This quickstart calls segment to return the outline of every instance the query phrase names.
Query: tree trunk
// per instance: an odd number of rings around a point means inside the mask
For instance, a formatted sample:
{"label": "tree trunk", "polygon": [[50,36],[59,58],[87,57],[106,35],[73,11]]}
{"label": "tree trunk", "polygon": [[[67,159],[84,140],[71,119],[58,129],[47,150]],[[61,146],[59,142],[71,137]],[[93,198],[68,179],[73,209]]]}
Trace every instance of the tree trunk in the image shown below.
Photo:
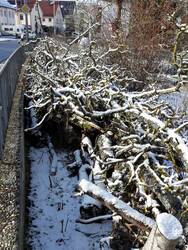
{"label": "tree trunk", "polygon": [[157,216],[156,220],[156,224],[153,228],[150,234],[146,243],[142,249],[143,250],[175,250],[176,245],[179,238],[182,235],[183,231],[182,227],[179,221],[172,215],[166,213],[162,213]]}
{"label": "tree trunk", "polygon": [[123,0],[116,0],[117,13],[116,18],[116,31],[118,31],[121,27],[121,22],[122,8],[122,4]]}

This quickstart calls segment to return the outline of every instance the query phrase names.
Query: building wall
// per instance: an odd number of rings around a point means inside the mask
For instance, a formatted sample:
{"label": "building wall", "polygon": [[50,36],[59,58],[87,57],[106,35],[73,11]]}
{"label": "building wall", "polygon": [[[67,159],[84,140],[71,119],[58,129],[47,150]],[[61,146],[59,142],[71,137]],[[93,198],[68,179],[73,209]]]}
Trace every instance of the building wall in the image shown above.
{"label": "building wall", "polygon": [[[42,25],[49,27],[53,27],[55,25],[56,29],[57,27],[59,31],[63,31],[63,19],[61,10],[59,6],[58,7],[56,13],[55,18],[52,16],[43,16],[42,9],[41,11],[40,5],[38,5],[39,11],[39,13],[38,14],[37,5],[35,4],[28,14],[28,25],[32,26],[31,27],[31,30],[37,33],[39,33],[41,30],[41,26],[40,19],[41,18]],[[26,25],[25,14],[20,10],[16,12],[16,25]],[[39,16],[40,14],[40,17]]]}
{"label": "building wall", "polygon": [[49,16],[43,16],[42,19],[42,24],[45,26],[49,27],[53,27],[53,23],[54,23],[53,17]]}
{"label": "building wall", "polygon": [[58,29],[61,33],[64,29],[64,25],[65,27],[64,22],[64,21],[60,7],[59,5],[56,11],[56,14],[53,21],[54,21],[53,24],[57,29],[58,27]]}
{"label": "building wall", "polygon": [[[39,14],[36,6],[36,3],[33,8],[32,8],[28,14],[28,25],[32,26],[31,27],[31,30],[37,33],[39,33],[41,30],[40,20],[39,15],[40,15],[42,21],[42,12],[40,6],[38,6],[39,10]],[[25,14],[20,10],[16,12],[16,25],[24,25],[25,27],[26,23]]]}
{"label": "building wall", "polygon": [[42,22],[43,14],[42,16],[42,11],[39,5],[38,6],[38,11],[37,9],[37,5],[35,4],[30,13],[30,17],[31,27],[32,31],[33,31],[37,33],[41,32],[42,28],[41,29],[40,17]]}
{"label": "building wall", "polygon": [[8,8],[2,7],[0,5],[0,24],[3,25],[15,25],[15,9]]}
{"label": "building wall", "polygon": [[[15,18],[16,22],[15,20],[16,25],[19,25],[17,26],[21,25],[25,26],[26,24],[25,14],[21,11],[20,10],[16,12]],[[31,24],[30,12],[28,15],[28,25],[32,25]]]}
{"label": "building wall", "polygon": [[58,28],[58,31],[62,32],[64,28],[64,21],[60,7],[59,5],[56,11],[55,17],[51,16],[42,16],[42,23],[44,26],[51,27],[55,27],[57,31]]}

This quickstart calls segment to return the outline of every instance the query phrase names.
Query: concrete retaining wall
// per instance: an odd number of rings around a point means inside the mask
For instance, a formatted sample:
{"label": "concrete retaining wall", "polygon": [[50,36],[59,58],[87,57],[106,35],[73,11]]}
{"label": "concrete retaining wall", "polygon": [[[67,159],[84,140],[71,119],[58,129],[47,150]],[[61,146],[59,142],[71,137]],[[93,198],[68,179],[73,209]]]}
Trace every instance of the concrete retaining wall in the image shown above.
{"label": "concrete retaining wall", "polygon": [[11,109],[12,101],[14,94],[21,66],[25,59],[25,55],[23,47],[19,47],[14,53],[7,61],[2,68],[0,72],[0,160],[2,157],[3,149],[6,132],[8,124],[8,121]]}
{"label": "concrete retaining wall", "polygon": [[18,49],[5,65],[0,74],[0,103],[1,107],[0,120],[0,143],[1,151],[0,172],[0,249],[7,250],[24,250],[24,224],[25,202],[25,174],[24,153],[23,110],[23,78],[24,66],[23,66],[20,74],[20,70],[23,63],[27,56],[27,51],[31,51],[36,44],[37,43],[32,43],[24,47]]}
{"label": "concrete retaining wall", "polygon": [[22,247],[18,247],[22,238],[21,234],[24,234],[21,231],[23,227],[24,205],[24,200],[23,187],[25,186],[24,181],[25,177],[24,176],[24,155],[23,132],[23,87],[21,82],[19,82],[16,89],[15,95],[13,101],[12,110],[10,116],[5,143],[3,160],[0,164],[0,194],[1,198],[0,203],[0,215],[3,215],[0,219],[0,249],[23,249]]}
{"label": "concrete retaining wall", "polygon": [[25,61],[27,52],[32,51],[33,47],[35,46],[37,41],[33,41],[35,42],[31,42],[25,46],[20,47],[13,53],[0,70],[0,159],[2,159],[3,155],[3,151],[6,133],[10,113],[14,94],[16,87],[17,82],[21,67],[24,62]]}

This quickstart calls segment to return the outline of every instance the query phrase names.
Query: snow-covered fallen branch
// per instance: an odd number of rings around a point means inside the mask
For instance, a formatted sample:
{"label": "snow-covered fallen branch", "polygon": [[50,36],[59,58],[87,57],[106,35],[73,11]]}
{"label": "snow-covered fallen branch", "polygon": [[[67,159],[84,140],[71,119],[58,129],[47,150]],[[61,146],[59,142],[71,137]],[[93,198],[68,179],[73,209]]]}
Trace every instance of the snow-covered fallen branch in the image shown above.
{"label": "snow-covered fallen branch", "polygon": [[103,215],[95,217],[88,219],[82,219],[80,218],[76,220],[77,223],[88,224],[93,223],[100,222],[104,220],[107,220],[112,218],[112,215]]}
{"label": "snow-covered fallen branch", "polygon": [[79,184],[79,186],[83,192],[91,196],[96,199],[97,199],[114,212],[118,214],[124,219],[132,223],[145,230],[145,229],[150,230],[155,224],[154,220],[144,215],[132,208],[128,205],[108,192],[100,188],[92,183],[87,181],[83,179]]}

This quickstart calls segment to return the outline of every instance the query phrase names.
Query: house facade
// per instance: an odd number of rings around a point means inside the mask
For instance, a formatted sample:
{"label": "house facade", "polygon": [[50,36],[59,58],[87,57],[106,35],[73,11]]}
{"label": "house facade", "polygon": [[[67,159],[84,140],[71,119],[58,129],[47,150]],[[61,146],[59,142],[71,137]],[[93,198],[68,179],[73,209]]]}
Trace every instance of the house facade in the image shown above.
{"label": "house facade", "polygon": [[2,25],[10,26],[14,26],[15,24],[15,18],[16,8],[15,6],[10,4],[7,0],[0,0],[0,27],[1,29]]}
{"label": "house facade", "polygon": [[60,2],[55,2],[51,4],[48,3],[48,1],[40,1],[39,4],[41,11],[42,26],[53,29],[55,33],[60,32],[62,32],[64,28],[64,20],[62,14],[61,7],[59,3]]}
{"label": "house facade", "polygon": [[[63,18],[60,4],[57,2],[51,4],[46,0],[42,0],[38,1],[34,0],[27,0],[27,4],[29,8],[29,11],[27,16],[28,20],[28,24],[32,31],[38,33],[42,32],[42,26],[41,28],[42,25],[45,31],[47,27],[48,28],[56,32],[60,32],[63,31],[64,24],[64,20]],[[26,25],[26,17],[22,10],[22,6],[23,6],[22,2],[19,2],[22,4],[18,4],[17,8],[16,17],[16,25]]]}
{"label": "house facade", "polygon": [[[41,12],[39,7],[39,12],[36,5],[36,1],[35,0],[31,0],[27,3],[29,10],[29,12],[27,14],[28,24],[32,31],[39,33],[40,32],[40,28],[39,15],[41,15]],[[17,5],[16,18],[16,25],[19,26],[25,26],[26,24],[26,16],[22,9],[23,4],[19,4]]]}

